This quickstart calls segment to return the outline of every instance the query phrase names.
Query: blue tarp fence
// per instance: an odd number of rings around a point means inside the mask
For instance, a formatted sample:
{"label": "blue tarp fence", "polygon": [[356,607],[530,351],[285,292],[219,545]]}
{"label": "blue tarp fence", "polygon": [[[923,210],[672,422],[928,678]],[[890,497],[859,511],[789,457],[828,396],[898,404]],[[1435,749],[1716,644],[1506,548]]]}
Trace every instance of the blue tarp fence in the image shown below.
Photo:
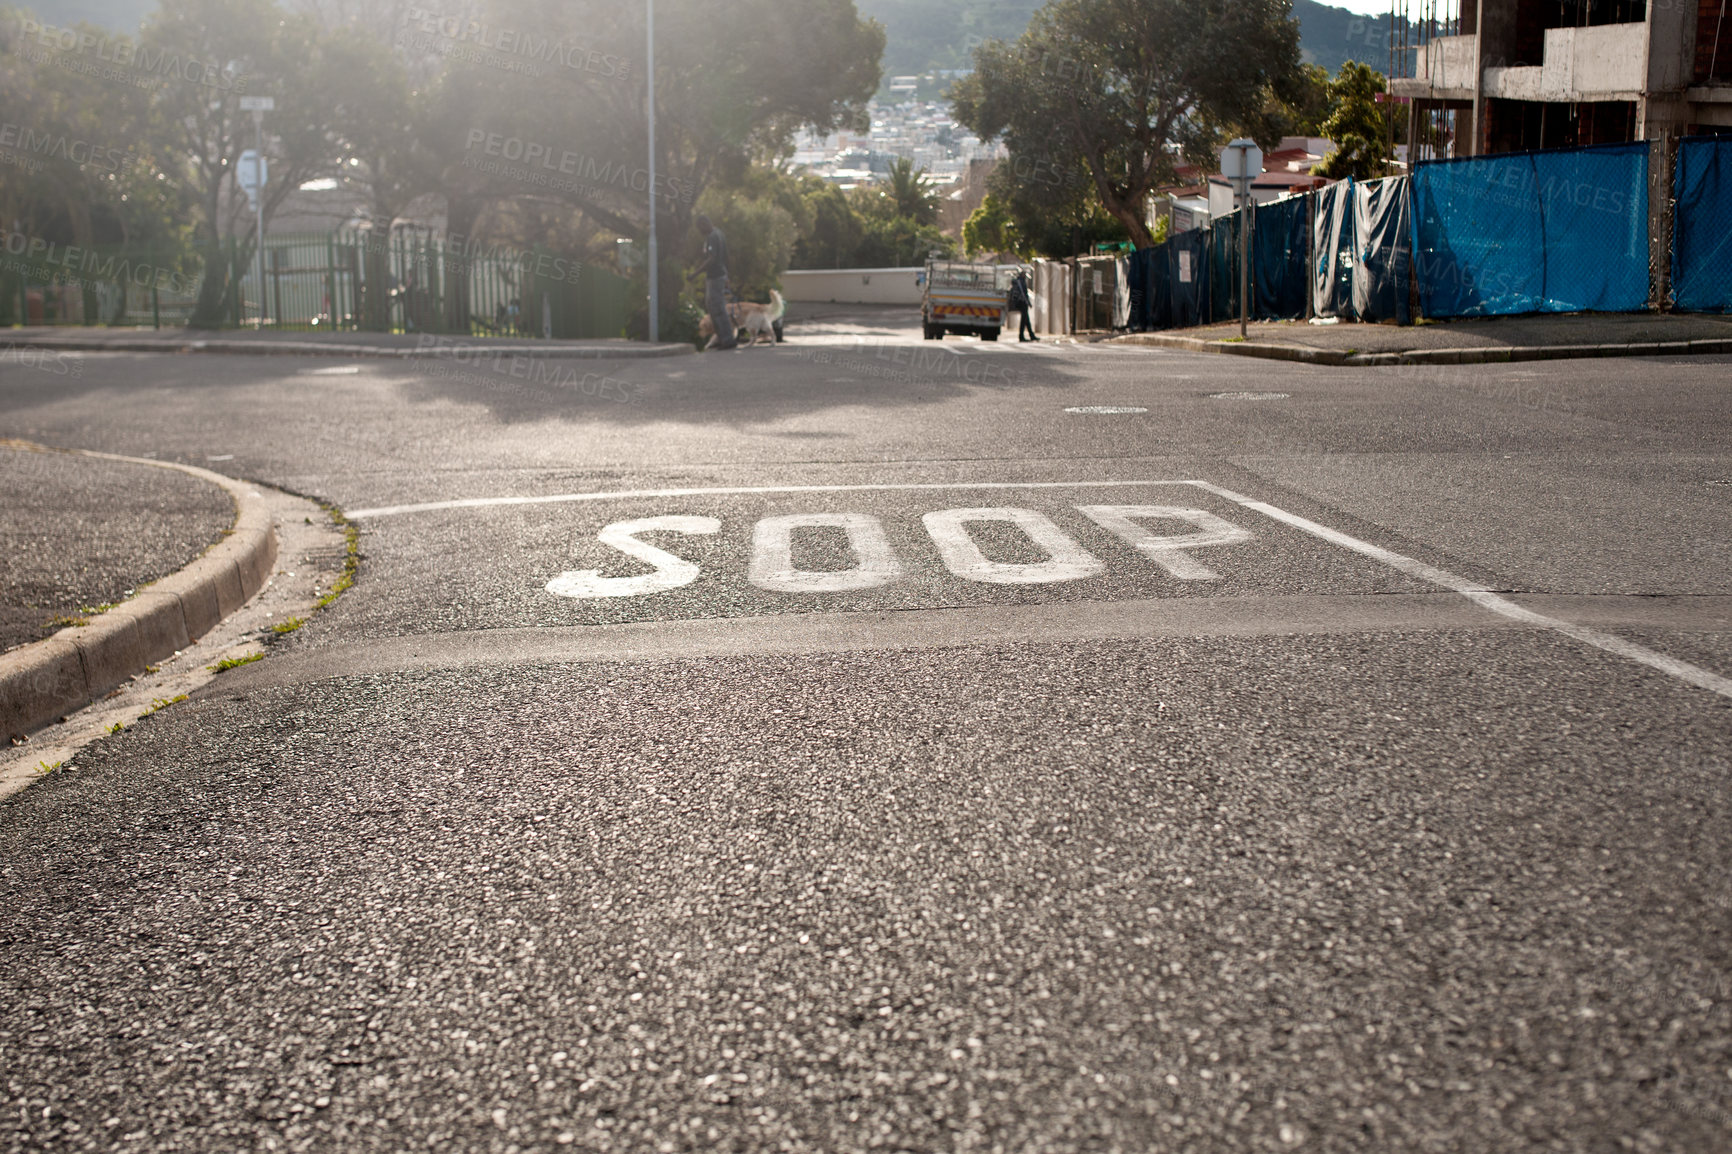
{"label": "blue tarp fence", "polygon": [[1684,139],[1679,145],[1674,174],[1675,201],[1672,262],[1673,305],[1682,311],[1732,313],[1732,137],[1697,137]]}
{"label": "blue tarp fence", "polygon": [[1238,317],[1240,296],[1239,255],[1239,231],[1242,212],[1212,219],[1209,231],[1209,261],[1210,311],[1212,319],[1218,321]]}
{"label": "blue tarp fence", "polygon": [[[1412,176],[1367,182],[1344,180],[1308,194],[1257,206],[1252,239],[1253,319],[1295,319],[1307,315],[1409,324],[1415,297],[1421,315],[1438,318],[1583,311],[1641,311],[1651,298],[1648,211],[1649,143],[1641,142],[1423,163]],[[1676,210],[1671,263],[1675,307],[1692,311],[1732,312],[1732,137],[1702,137],[1681,142],[1675,173]],[[1129,322],[1139,328],[1185,327],[1237,318],[1239,213],[1231,214],[1136,255],[1131,271],[1138,294]]]}
{"label": "blue tarp fence", "polygon": [[1315,192],[1308,197],[1312,204],[1314,242],[1309,284],[1314,314],[1320,317],[1351,317],[1352,299],[1351,289],[1354,254],[1353,217],[1353,180],[1349,177]]}
{"label": "blue tarp fence", "polygon": [[1209,282],[1209,230],[1198,228],[1179,233],[1162,244],[1137,251],[1132,260],[1132,285],[1143,277],[1144,289],[1142,310],[1133,309],[1130,321],[1131,328],[1158,329],[1195,326],[1208,323],[1211,317]]}
{"label": "blue tarp fence", "polygon": [[1411,321],[1409,299],[1411,268],[1410,231],[1412,184],[1406,177],[1364,182],[1345,179],[1311,194],[1314,244],[1309,282],[1314,315],[1371,321],[1393,320],[1402,325]]}
{"label": "blue tarp fence", "polygon": [[1645,308],[1649,294],[1649,250],[1647,234],[1648,143],[1640,143],[1469,158],[1421,164],[1415,172],[1413,242],[1421,311],[1427,317],[1468,317],[1540,312],[1631,311]]}
{"label": "blue tarp fence", "polygon": [[1305,197],[1291,197],[1256,208],[1252,234],[1253,313],[1260,319],[1301,319],[1305,317],[1309,287],[1306,270],[1310,235],[1311,214]]}
{"label": "blue tarp fence", "polygon": [[1351,280],[1351,300],[1353,315],[1362,321],[1374,322],[1392,320],[1399,324],[1410,324],[1412,182],[1407,178],[1390,178],[1353,185],[1353,222],[1354,256]]}

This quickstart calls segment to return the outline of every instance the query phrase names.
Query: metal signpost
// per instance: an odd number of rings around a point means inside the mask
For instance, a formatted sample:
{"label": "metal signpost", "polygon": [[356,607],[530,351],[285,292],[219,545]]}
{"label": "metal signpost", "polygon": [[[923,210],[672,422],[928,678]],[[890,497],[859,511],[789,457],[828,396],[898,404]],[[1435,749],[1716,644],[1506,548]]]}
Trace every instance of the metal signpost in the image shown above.
{"label": "metal signpost", "polygon": [[1231,141],[1221,152],[1221,169],[1234,188],[1240,207],[1241,216],[1240,233],[1240,339],[1247,335],[1249,300],[1249,274],[1251,237],[1253,213],[1250,192],[1251,183],[1262,170],[1264,155],[1255,142],[1248,138],[1238,138]]}
{"label": "metal signpost", "polygon": [[648,240],[649,315],[648,322],[648,340],[652,343],[659,342],[659,272],[656,221],[656,186],[654,16],[654,0],[647,0],[647,87],[649,223]]}
{"label": "metal signpost", "polygon": [[262,214],[263,193],[268,179],[267,164],[263,150],[262,129],[263,116],[266,111],[274,111],[274,98],[267,96],[242,96],[240,100],[240,110],[252,112],[255,129],[255,149],[242,152],[237,172],[237,178],[255,213],[256,231],[256,262],[259,298],[259,329],[263,330],[266,311],[266,295],[264,267],[264,238]]}

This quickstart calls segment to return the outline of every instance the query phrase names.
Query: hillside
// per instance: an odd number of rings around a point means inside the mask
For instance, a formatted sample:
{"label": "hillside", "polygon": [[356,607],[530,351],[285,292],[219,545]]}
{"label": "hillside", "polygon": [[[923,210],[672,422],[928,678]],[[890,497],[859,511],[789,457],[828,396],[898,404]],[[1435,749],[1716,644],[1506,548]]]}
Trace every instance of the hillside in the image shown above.
{"label": "hillside", "polygon": [[1333,74],[1345,60],[1357,60],[1385,74],[1389,69],[1388,36],[1390,17],[1387,12],[1377,17],[1362,16],[1348,10],[1308,0],[1293,0],[1293,12],[1300,25],[1302,54],[1307,62],[1320,65]]}
{"label": "hillside", "polygon": [[156,8],[156,0],[22,0],[17,7],[32,10],[42,22],[64,27],[86,22],[114,31],[132,34],[137,32],[145,16]]}
{"label": "hillside", "polygon": [[[1039,0],[856,0],[859,12],[882,23],[888,32],[883,70],[885,77],[967,67],[972,45],[989,38],[1013,39],[1021,34],[1033,12],[1042,6]],[[1293,11],[1300,24],[1302,49],[1306,60],[1334,72],[1347,59],[1359,60],[1383,72],[1389,68],[1386,35],[1390,17],[1366,17],[1312,0],[1293,0]],[[118,31],[135,32],[145,15],[155,7],[155,0],[36,0],[33,6],[42,18],[63,25],[86,21]]]}
{"label": "hillside", "polygon": [[[980,40],[992,38],[1013,39],[1020,35],[1033,12],[1043,5],[1029,0],[856,0],[859,12],[884,24],[888,36],[883,67],[885,76],[968,67],[969,48]],[[1312,0],[1294,0],[1293,11],[1300,24],[1303,58],[1334,72],[1347,59],[1359,60],[1384,73],[1388,68],[1387,40],[1388,16],[1368,17]]]}

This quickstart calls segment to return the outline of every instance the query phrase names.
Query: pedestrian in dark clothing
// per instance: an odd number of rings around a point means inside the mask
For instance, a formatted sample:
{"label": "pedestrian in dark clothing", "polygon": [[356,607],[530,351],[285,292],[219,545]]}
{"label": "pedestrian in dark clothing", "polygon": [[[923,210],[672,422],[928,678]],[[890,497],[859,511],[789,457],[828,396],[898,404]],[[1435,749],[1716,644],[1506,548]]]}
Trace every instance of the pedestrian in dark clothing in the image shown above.
{"label": "pedestrian in dark clothing", "polygon": [[709,347],[719,350],[736,348],[736,330],[727,306],[727,251],[725,237],[706,214],[699,214],[696,219],[698,230],[705,234],[703,272],[705,279],[705,307],[714,328],[714,336]]}
{"label": "pedestrian in dark clothing", "polygon": [[1037,341],[1030,319],[1031,295],[1026,272],[1019,270],[1014,278],[1009,295],[1009,305],[1020,314],[1019,342]]}

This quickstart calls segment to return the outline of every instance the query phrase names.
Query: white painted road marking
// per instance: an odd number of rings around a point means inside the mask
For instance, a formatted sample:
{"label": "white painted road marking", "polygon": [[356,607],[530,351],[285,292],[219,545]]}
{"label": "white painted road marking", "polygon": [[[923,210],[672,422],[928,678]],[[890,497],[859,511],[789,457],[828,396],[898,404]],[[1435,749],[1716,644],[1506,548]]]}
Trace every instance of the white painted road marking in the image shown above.
{"label": "white painted road marking", "polygon": [[1732,680],[1694,665],[1621,638],[1530,611],[1454,574],[1365,542],[1267,504],[1203,481],[1187,482],[1305,532],[1462,595],[1490,611],[1515,620],[1554,630],[1581,642],[1624,657],[1723,696],[1732,698]]}
{"label": "white painted road marking", "polygon": [[1456,593],[1500,616],[1555,631],[1586,644],[1631,660],[1732,700],[1732,680],[1626,640],[1527,610],[1466,579],[1365,542],[1206,481],[1191,479],[1162,481],[993,482],[955,484],[919,483],[864,485],[726,487],[563,494],[537,497],[476,498],[360,510],[347,514],[352,519],[451,509],[688,496],[718,496],[777,493],[881,492],[935,490],[993,490],[1176,486],[1183,485],[1199,488],[1319,538]]}
{"label": "white painted road marking", "polygon": [[[824,593],[857,591],[884,585],[901,577],[902,568],[877,517],[857,512],[818,512],[766,517],[756,524],[747,580],[756,587],[782,593]],[[983,583],[1025,585],[1072,581],[1105,573],[1106,566],[1042,514],[1025,508],[975,508],[932,511],[921,518],[945,566],[958,577]],[[1185,554],[1184,550],[1241,543],[1253,535],[1204,510],[1172,506],[1077,506],[1082,513],[1181,580],[1219,580],[1219,574]],[[666,516],[608,524],[599,532],[597,540],[656,566],[657,573],[634,578],[607,578],[597,570],[566,572],[545,586],[554,595],[576,599],[651,595],[690,585],[701,568],[636,539],[635,533],[655,531],[714,533],[720,525],[714,518]],[[799,528],[843,528],[857,564],[846,570],[804,571],[793,566],[792,535]],[[1038,563],[1005,563],[988,561],[966,527],[973,522],[1002,522],[1016,525],[1049,559]],[[1144,519],[1177,519],[1198,527],[1196,532],[1161,537],[1137,522]]]}
{"label": "white painted road marking", "polygon": [[[1168,506],[1108,506],[1093,505],[1076,507],[1085,515],[1123,540],[1181,580],[1219,580],[1219,574],[1185,554],[1186,549],[1241,543],[1252,538],[1249,532],[1203,510]],[[1158,536],[1136,521],[1141,519],[1178,519],[1198,526],[1198,532],[1172,536]]]}
{"label": "white painted road marking", "polygon": [[[968,508],[928,512],[921,518],[948,569],[957,576],[973,581],[997,584],[1039,584],[1068,581],[1099,575],[1107,567],[1042,514],[1023,508]],[[970,522],[1001,521],[1016,525],[1049,559],[1045,562],[1018,564],[989,561],[966,529]]]}
{"label": "white painted road marking", "polygon": [[1064,408],[1065,412],[1075,414],[1098,415],[1142,414],[1148,412],[1148,408],[1132,406],[1077,406]]}
{"label": "white painted road marking", "polygon": [[[755,527],[748,581],[755,586],[772,592],[803,593],[856,591],[880,586],[896,579],[902,571],[878,518],[858,513],[810,513],[763,518]],[[804,527],[838,527],[844,530],[857,563],[854,568],[840,571],[797,571],[792,562],[792,531]]]}
{"label": "white painted road marking", "polygon": [[692,583],[700,574],[699,566],[635,538],[634,534],[642,532],[673,532],[685,534],[714,534],[720,530],[721,522],[713,517],[691,516],[661,516],[612,523],[598,533],[599,540],[626,554],[655,567],[655,572],[634,577],[602,577],[598,570],[568,571],[547,582],[546,590],[558,596],[576,598],[617,597],[638,596],[670,590]]}

